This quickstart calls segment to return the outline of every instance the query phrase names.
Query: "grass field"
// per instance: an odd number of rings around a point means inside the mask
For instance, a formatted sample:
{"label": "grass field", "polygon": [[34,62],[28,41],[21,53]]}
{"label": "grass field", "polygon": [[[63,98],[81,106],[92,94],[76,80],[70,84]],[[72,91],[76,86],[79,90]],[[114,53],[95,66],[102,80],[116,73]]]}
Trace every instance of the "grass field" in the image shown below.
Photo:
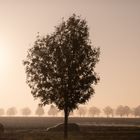
{"label": "grass field", "polygon": [[[69,121],[69,122],[73,122],[79,124],[80,128],[80,132],[70,132],[69,135],[69,139],[72,140],[140,140],[140,118],[85,118],[71,117]],[[63,122],[63,118],[59,117],[7,117],[0,117],[0,123],[4,124],[5,131],[3,135],[1,136],[0,140],[59,140],[63,139],[63,132],[46,132],[47,128]]]}

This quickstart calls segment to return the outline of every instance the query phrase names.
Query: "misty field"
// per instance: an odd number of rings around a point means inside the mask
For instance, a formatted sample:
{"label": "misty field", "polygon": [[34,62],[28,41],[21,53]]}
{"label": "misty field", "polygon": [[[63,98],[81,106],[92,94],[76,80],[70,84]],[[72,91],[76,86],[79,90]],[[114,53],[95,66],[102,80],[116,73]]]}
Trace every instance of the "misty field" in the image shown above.
{"label": "misty field", "polygon": [[[78,132],[69,132],[69,139],[72,140],[140,140],[140,118],[89,118],[71,117],[69,121],[69,122],[76,123],[80,126],[80,131]],[[0,140],[59,140],[63,139],[63,132],[47,132],[47,128],[54,126],[58,124],[63,123],[63,118],[61,117],[0,117],[0,123],[4,124],[5,131],[4,129],[4,133],[1,137]]]}

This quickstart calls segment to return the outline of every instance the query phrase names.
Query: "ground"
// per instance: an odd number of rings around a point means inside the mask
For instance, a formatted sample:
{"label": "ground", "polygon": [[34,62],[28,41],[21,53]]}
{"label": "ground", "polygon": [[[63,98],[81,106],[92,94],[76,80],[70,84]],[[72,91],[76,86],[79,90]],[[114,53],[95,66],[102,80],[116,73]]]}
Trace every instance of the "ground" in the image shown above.
{"label": "ground", "polygon": [[[138,118],[132,118],[134,119],[128,118],[123,119],[119,118],[70,118],[70,122],[72,122],[77,123],[80,127],[80,132],[70,132],[69,135],[69,140],[140,140],[140,119]],[[0,119],[0,123],[4,124],[5,130],[3,136],[1,136],[0,140],[63,140],[63,132],[47,132],[47,128],[52,126],[63,122],[63,118],[59,117],[54,117],[50,118],[44,117],[26,117],[28,118],[22,117],[11,117],[13,118],[7,117],[3,117],[1,118]]]}

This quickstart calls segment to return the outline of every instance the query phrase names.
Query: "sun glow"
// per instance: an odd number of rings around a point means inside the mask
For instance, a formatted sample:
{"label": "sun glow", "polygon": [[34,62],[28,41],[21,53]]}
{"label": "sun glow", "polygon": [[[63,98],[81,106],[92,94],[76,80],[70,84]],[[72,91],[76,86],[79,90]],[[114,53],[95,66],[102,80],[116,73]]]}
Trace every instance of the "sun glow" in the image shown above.
{"label": "sun glow", "polygon": [[8,48],[4,45],[5,44],[0,43],[0,75],[3,75],[7,70],[9,65],[10,55]]}

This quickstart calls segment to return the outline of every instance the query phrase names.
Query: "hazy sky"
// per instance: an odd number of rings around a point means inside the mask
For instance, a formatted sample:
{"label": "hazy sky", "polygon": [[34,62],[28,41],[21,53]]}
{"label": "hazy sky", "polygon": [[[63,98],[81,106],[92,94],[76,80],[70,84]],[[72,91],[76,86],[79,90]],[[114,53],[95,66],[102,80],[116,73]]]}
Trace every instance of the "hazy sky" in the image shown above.
{"label": "hazy sky", "polygon": [[100,46],[101,50],[101,54],[100,61],[97,66],[96,70],[99,74],[101,78],[100,83],[95,88],[96,93],[89,103],[91,105],[102,107],[109,105],[115,107],[121,104],[124,105],[128,105],[134,107],[140,104],[140,0],[0,0],[0,107],[7,109],[12,106],[17,106],[18,109],[27,106],[33,109],[36,108],[39,101],[34,101],[27,84],[25,83],[26,76],[22,60],[26,57],[28,48],[32,47],[38,31],[41,35],[45,35],[54,31],[54,26],[58,25],[61,21],[62,17],[66,19],[74,13],[86,19],[88,23],[90,31],[90,38],[94,46]]}

